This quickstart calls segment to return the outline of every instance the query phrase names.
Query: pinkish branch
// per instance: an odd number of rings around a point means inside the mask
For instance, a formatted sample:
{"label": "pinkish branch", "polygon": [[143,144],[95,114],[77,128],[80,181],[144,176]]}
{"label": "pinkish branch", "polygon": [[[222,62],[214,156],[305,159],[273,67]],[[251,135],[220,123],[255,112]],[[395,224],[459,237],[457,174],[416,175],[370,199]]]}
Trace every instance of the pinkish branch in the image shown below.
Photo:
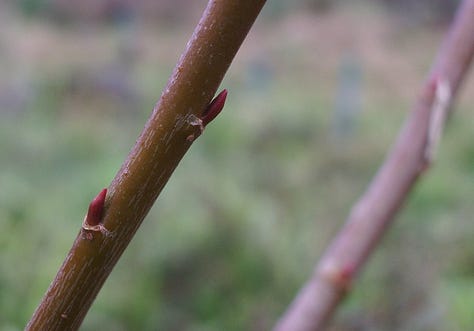
{"label": "pinkish branch", "polygon": [[430,166],[450,107],[461,83],[467,72],[474,53],[474,0],[465,0],[460,6],[456,17],[420,96],[387,158],[365,193],[354,206],[351,211],[345,225],[329,246],[323,255],[312,276],[299,293],[291,305],[275,327],[274,331],[309,331],[322,330],[333,314],[340,302],[345,296],[350,285],[381,238],[399,210],[419,177]]}

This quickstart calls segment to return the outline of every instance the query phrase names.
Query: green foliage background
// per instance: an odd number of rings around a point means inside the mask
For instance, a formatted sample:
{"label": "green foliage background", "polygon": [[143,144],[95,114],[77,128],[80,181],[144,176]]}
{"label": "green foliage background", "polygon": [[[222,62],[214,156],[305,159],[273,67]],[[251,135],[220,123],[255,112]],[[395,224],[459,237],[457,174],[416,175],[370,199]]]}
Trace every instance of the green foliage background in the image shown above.
{"label": "green foliage background", "polygon": [[[273,6],[266,9],[244,44],[222,85],[230,91],[226,109],[189,151],[99,295],[81,330],[269,330],[310,274],[317,259],[375,173],[409,109],[441,39],[444,28],[429,21],[407,26],[396,15],[365,3],[349,6],[333,5],[321,12],[309,11],[302,5],[275,15]],[[67,23],[21,15],[14,7],[2,7],[0,43],[0,281],[0,330],[22,330],[75,239],[90,199],[109,184],[141,130],[200,14],[194,11],[181,23],[140,21],[107,23]],[[474,328],[472,313],[474,284],[473,203],[474,189],[473,100],[474,84],[466,84],[455,115],[450,121],[436,165],[411,195],[408,203],[340,311],[331,330],[466,330]],[[361,109],[351,121],[352,133],[340,136],[335,133],[335,107],[344,76],[339,75],[346,56],[352,57],[361,75],[354,86]]]}

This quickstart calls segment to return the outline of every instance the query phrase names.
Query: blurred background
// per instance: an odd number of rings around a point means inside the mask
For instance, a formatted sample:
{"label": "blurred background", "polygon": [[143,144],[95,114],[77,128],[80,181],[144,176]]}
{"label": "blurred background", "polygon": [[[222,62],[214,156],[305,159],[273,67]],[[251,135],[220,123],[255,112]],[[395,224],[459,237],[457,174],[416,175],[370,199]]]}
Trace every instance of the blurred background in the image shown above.
{"label": "blurred background", "polygon": [[[271,328],[309,276],[317,260],[382,162],[415,98],[459,1],[437,0],[334,1],[328,0],[271,1],[267,4],[229,70],[223,85],[230,92],[225,110],[207,129],[186,155],[94,303],[80,330],[263,330]],[[10,1],[0,1],[0,330],[22,330],[56,273],[79,230],[90,199],[109,184],[136,140],[205,6],[207,1],[163,0],[114,0],[98,1],[32,0]],[[335,318],[330,330],[474,330],[474,222],[474,146],[473,79],[466,81],[433,168],[420,183]]]}

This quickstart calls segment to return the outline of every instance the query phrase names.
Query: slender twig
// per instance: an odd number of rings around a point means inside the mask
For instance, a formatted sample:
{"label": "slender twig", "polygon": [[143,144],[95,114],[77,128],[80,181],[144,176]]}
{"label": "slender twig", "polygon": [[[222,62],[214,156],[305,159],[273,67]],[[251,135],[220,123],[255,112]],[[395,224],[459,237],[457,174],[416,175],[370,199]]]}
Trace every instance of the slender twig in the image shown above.
{"label": "slender twig", "polygon": [[354,206],[344,226],[323,255],[311,278],[301,290],[291,305],[275,327],[274,331],[313,331],[323,329],[346,294],[352,282],[392,221],[419,177],[431,165],[449,108],[463,79],[466,75],[474,53],[474,0],[466,0],[460,6],[448,36],[441,48],[420,96],[404,126],[394,146],[366,192]]}
{"label": "slender twig", "polygon": [[112,182],[107,191],[102,191],[93,201],[74,244],[26,328],[28,330],[74,330],[78,329],[97,294],[177,165],[194,140],[201,134],[206,124],[219,113],[223,106],[226,92],[207,108],[232,60],[264,4],[265,0],[232,0],[222,1],[210,0],[206,9],[153,112],[133,149]]}

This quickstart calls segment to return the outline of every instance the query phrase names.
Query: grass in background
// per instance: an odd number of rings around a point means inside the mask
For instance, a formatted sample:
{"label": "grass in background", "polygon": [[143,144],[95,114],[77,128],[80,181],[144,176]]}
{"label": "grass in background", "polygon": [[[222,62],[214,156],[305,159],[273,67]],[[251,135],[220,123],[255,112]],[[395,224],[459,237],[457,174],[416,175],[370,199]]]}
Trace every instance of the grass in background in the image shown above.
{"label": "grass in background", "polygon": [[[82,330],[260,330],[270,328],[308,276],[318,257],[376,171],[401,124],[433,55],[441,33],[423,29],[409,36],[382,13],[374,9],[352,12],[343,9],[318,16],[294,11],[276,21],[260,20],[236,59],[223,85],[231,91],[224,113],[208,127],[183,160],[98,297],[84,323]],[[4,32],[12,42],[0,67],[8,73],[0,82],[3,90],[20,91],[18,99],[0,99],[0,250],[0,325],[3,330],[22,330],[75,238],[90,199],[113,178],[139,133],[193,27],[174,30],[138,24],[131,31],[95,26],[86,31],[72,28],[61,29],[47,22],[23,21],[17,17]],[[473,329],[467,296],[474,283],[471,252],[473,178],[472,115],[468,112],[473,96],[470,84],[450,125],[435,167],[413,193],[410,202],[372,260],[340,314],[332,330],[354,329],[413,330]],[[361,112],[354,118],[352,135],[338,138],[333,135],[334,111],[340,65],[348,52],[357,57],[362,75],[360,86]]]}

